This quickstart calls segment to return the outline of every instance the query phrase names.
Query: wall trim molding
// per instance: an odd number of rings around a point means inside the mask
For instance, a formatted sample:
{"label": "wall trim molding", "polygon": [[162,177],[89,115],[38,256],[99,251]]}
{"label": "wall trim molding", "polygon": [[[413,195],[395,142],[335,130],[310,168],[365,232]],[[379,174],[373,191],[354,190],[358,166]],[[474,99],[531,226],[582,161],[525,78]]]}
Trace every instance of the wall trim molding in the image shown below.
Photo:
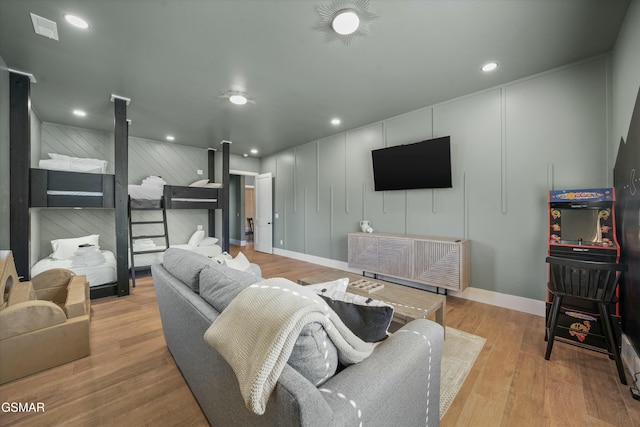
{"label": "wall trim molding", "polygon": [[[517,296],[486,290],[479,288],[469,287],[462,292],[449,291],[449,295],[469,300],[523,312],[543,317],[545,316],[545,301],[541,301],[523,297]],[[318,256],[291,251],[284,249],[274,248],[273,253],[282,256],[331,268],[339,269],[357,274],[362,274],[361,270],[349,268],[346,262],[326,258]]]}

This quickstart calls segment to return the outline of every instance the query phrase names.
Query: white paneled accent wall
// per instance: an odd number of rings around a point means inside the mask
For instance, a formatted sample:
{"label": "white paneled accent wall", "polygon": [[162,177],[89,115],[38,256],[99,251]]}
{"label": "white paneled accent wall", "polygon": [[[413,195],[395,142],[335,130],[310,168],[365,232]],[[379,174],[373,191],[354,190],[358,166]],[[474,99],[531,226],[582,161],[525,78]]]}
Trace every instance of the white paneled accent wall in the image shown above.
{"label": "white paneled accent wall", "polygon": [[[612,186],[611,173],[607,166],[608,92],[608,57],[602,56],[382,121],[321,140],[307,143],[263,159],[261,172],[272,172],[275,178],[274,209],[279,215],[274,221],[274,248],[339,261],[347,261],[347,233],[359,230],[359,220],[368,219],[376,232],[471,239],[471,287],[543,301],[546,293],[546,216],[547,190],[554,189]],[[453,189],[374,192],[371,149],[416,142],[451,135]]]}

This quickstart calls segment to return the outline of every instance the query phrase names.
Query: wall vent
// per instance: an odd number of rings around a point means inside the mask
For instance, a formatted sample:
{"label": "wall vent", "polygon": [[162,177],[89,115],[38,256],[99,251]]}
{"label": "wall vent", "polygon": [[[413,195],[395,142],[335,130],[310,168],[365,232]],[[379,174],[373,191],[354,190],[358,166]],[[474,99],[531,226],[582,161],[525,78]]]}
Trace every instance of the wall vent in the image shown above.
{"label": "wall vent", "polygon": [[41,35],[50,39],[59,40],[58,35],[56,22],[52,21],[31,13],[31,17],[35,33]]}

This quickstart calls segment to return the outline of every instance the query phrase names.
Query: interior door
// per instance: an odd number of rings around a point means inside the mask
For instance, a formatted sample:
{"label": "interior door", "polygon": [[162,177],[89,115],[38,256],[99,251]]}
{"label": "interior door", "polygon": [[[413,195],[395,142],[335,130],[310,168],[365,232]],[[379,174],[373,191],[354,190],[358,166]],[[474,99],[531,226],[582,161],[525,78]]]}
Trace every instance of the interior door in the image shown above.
{"label": "interior door", "polygon": [[272,253],[273,249],[272,200],[272,173],[266,173],[257,176],[255,180],[255,195],[256,199],[254,229],[254,249],[266,253]]}

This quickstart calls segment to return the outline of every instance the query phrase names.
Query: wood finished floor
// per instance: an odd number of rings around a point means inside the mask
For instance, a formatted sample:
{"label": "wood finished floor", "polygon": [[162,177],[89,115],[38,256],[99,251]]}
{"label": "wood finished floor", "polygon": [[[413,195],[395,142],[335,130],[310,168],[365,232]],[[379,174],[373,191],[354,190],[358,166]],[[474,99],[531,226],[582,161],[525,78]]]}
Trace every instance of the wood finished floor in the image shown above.
{"label": "wood finished floor", "polygon": [[[544,321],[541,317],[447,296],[446,325],[485,337],[487,341],[464,385],[441,422],[442,426],[640,426],[640,402],[631,399],[628,387],[619,383],[614,363],[605,356],[556,342],[550,361],[544,361]],[[45,413],[0,413],[0,426],[206,426],[207,422],[177,368],[164,342],[152,280],[140,279],[129,297],[92,300],[91,356],[0,386],[0,402],[44,402]],[[246,247],[241,249],[251,261],[261,264],[264,277],[285,277],[292,280],[326,270],[327,268],[278,256],[258,253]],[[241,248],[232,247],[232,255]]]}

